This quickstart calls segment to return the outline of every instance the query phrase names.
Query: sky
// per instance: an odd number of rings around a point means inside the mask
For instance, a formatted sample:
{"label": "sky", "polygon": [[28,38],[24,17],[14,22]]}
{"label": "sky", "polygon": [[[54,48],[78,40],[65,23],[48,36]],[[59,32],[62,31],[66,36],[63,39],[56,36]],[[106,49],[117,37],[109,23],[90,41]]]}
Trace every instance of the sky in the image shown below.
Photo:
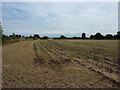
{"label": "sky", "polygon": [[2,20],[2,3],[0,1],[0,23]]}
{"label": "sky", "polygon": [[98,32],[102,33],[104,35],[109,33],[110,34],[116,34],[118,30],[118,3],[116,2],[3,2],[2,5],[2,23],[4,31],[4,35],[5,34],[9,35],[13,33],[25,35],[32,35],[36,33],[41,35],[40,36],[48,35],[46,36],[54,37],[62,35],[69,36],[79,36],[84,32],[89,36]]}

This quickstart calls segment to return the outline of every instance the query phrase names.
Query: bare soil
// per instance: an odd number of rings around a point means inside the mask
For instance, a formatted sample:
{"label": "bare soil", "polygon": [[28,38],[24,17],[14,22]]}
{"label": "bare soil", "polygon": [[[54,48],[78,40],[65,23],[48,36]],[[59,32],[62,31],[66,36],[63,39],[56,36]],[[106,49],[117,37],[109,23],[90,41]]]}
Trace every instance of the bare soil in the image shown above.
{"label": "bare soil", "polygon": [[3,46],[3,56],[3,60],[2,58],[3,64],[3,68],[2,66],[3,74],[2,72],[3,78],[3,88],[114,88],[119,86],[118,75],[118,48],[117,50],[118,45],[117,40],[64,40],[38,40],[34,41],[30,40],[31,41],[23,41]]}

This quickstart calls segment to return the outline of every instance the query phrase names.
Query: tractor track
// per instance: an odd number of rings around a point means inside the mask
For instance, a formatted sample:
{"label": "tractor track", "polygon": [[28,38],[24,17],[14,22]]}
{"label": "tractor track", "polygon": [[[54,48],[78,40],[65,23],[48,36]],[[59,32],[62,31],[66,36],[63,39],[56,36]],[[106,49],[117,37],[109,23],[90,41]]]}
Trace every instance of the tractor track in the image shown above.
{"label": "tractor track", "polygon": [[[104,59],[106,59],[102,61],[103,65],[104,65],[106,69],[106,66],[107,65],[108,65],[113,68],[114,66],[117,70],[116,72],[118,72],[118,67],[119,68],[120,68],[120,65],[119,67],[117,62],[117,64],[113,64],[112,62],[108,62],[108,61],[112,61],[107,58],[103,58]],[[65,54],[70,52],[70,53],[72,52],[65,50],[64,50],[61,48],[57,46],[58,45],[53,42],[49,41],[48,42],[50,43],[47,43],[51,46],[55,46],[53,47],[57,49],[57,50],[65,52],[66,53],[62,53]],[[95,61],[98,65],[98,61],[97,61],[93,59],[91,60],[94,60],[94,63]],[[77,57],[81,58],[79,54],[75,56],[77,56]],[[105,60],[107,59],[107,61]],[[105,66],[104,64],[106,64]],[[115,71],[115,70],[114,69],[114,71]]]}
{"label": "tractor track", "polygon": [[[117,68],[119,67],[120,69],[120,66],[118,66],[118,58],[117,60],[112,60],[107,57],[102,58],[106,60],[101,61],[107,64],[109,64],[114,67],[118,67]],[[51,44],[56,47],[53,47],[62,51],[65,51],[69,52],[71,51],[67,49],[67,51],[66,48],[65,48],[62,46],[58,44],[56,44],[56,43],[52,41],[48,41],[50,45]],[[80,55],[78,50],[78,55],[77,53],[78,57],[83,54],[81,52]],[[94,45],[93,48],[94,50],[96,48],[97,49],[96,45],[95,47]],[[94,55],[93,59],[94,61],[95,59],[94,58],[96,58]],[[65,49],[65,50],[63,50],[63,47]],[[117,63],[117,64],[113,64],[113,63]],[[89,56],[88,58],[90,58]]]}
{"label": "tractor track", "polygon": [[[84,44],[88,43],[88,40],[81,41],[81,40],[77,41],[79,45],[74,45],[74,42],[76,42],[76,40],[55,40],[57,41],[51,40],[24,40],[26,41],[22,41],[15,43],[3,46],[3,69],[2,67],[3,74],[3,78],[2,76],[3,81],[2,84],[3,88],[118,88],[119,83],[118,83],[116,79],[116,75],[118,75],[116,72],[116,68],[109,64],[104,62],[104,60],[112,60],[107,62],[109,62],[114,65],[116,64],[112,62],[113,58],[116,58],[115,54],[111,51],[109,52],[108,50],[108,54],[103,54],[106,52],[104,52],[99,55],[108,55],[108,58],[102,60],[98,58],[98,59],[94,60],[91,56],[87,58],[87,56],[91,55],[90,45],[84,47]],[[111,41],[101,41],[105,46],[109,45],[108,48],[109,48],[112,46],[109,44],[113,42]],[[95,50],[97,50],[97,41],[94,42],[90,40],[89,44],[90,43],[94,44],[96,46]],[[114,41],[113,45],[114,47],[110,50],[117,51],[114,48],[118,47],[117,46]],[[114,55],[110,56],[109,57],[109,53]],[[96,53],[96,51],[92,51],[92,53]],[[80,53],[78,53],[77,49],[78,48]],[[110,68],[113,70],[106,70]],[[106,47],[102,47],[106,49],[108,49]],[[86,50],[87,51],[82,51],[82,50]],[[83,47],[81,46],[83,43]],[[106,44],[103,43],[106,42]],[[86,43],[83,42],[85,41]]]}
{"label": "tractor track", "polygon": [[[58,56],[64,60],[66,59],[64,58],[69,58],[70,61],[72,61],[76,62],[82,66],[88,69],[89,70],[93,71],[101,75],[102,75],[103,78],[107,79],[115,84],[117,85],[115,86],[119,86],[120,85],[118,79],[116,78],[113,77],[117,77],[113,74],[112,74],[108,72],[106,72],[107,70],[106,71],[100,70],[103,68],[108,69],[110,69],[106,67],[101,65],[97,65],[97,61],[96,64],[94,61],[94,63],[90,61],[92,60],[85,60],[87,61],[83,60],[85,61],[80,60],[82,59],[69,57],[69,54],[68,53],[70,52],[63,50],[62,51],[57,48],[53,47],[53,45],[42,43],[38,43],[40,44],[42,44],[40,45],[44,48],[43,51],[44,49],[46,53],[54,60],[54,57],[51,57],[53,55],[49,55],[52,53],[57,56]],[[115,72],[117,72],[111,69],[111,71],[112,73]],[[59,64],[63,62],[56,61],[60,63]],[[101,68],[99,68],[100,66]],[[98,66],[95,66],[96,65]]]}
{"label": "tractor track", "polygon": [[[118,74],[118,68],[119,68],[118,64],[116,65],[116,68],[114,68],[112,67],[113,66],[113,64],[112,65],[110,63],[106,63],[106,61],[102,62],[102,64],[100,64],[100,63],[93,59],[91,60],[91,59],[88,59],[87,58],[84,61],[88,62],[89,63],[93,64],[93,65],[97,65],[97,67],[99,67],[99,68],[103,68],[104,70],[109,73],[111,72],[116,74]],[[69,52],[65,50],[61,50],[58,48],[57,47],[52,47],[54,44],[51,45],[49,44],[47,47],[51,47],[51,49],[57,51],[59,53],[68,57],[70,57]],[[79,59],[84,59],[80,57]],[[79,57],[79,55],[78,56]],[[115,67],[115,65],[114,66]],[[109,67],[110,67],[110,68]],[[112,67],[112,68],[111,67]]]}

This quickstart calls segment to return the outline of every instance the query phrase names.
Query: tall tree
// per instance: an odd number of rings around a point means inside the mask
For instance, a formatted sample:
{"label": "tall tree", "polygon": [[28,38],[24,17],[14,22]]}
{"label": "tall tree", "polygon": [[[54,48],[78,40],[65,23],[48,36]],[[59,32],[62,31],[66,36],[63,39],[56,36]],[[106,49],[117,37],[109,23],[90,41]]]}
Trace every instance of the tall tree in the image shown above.
{"label": "tall tree", "polygon": [[39,34],[34,34],[33,39],[35,40],[39,38],[40,38]]}
{"label": "tall tree", "polygon": [[105,37],[100,33],[96,33],[94,36],[95,39],[103,39]]}
{"label": "tall tree", "polygon": [[106,37],[106,39],[113,39],[113,35],[111,34],[107,34]]}
{"label": "tall tree", "polygon": [[91,34],[90,39],[94,39],[94,35],[92,35]]}
{"label": "tall tree", "polygon": [[118,31],[117,34],[117,38],[120,39],[120,31]]}
{"label": "tall tree", "polygon": [[85,39],[86,38],[86,34],[84,33],[82,33],[82,39]]}
{"label": "tall tree", "polygon": [[41,39],[48,39],[50,37],[47,36],[45,36]]}
{"label": "tall tree", "polygon": [[65,39],[66,38],[63,34],[62,36],[61,34],[60,39]]}

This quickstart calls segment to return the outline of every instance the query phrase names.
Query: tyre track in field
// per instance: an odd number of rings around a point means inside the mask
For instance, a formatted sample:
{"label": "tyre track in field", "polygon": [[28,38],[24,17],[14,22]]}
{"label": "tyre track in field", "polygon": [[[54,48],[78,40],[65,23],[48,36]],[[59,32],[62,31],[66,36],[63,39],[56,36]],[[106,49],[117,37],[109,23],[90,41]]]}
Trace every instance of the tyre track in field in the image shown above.
{"label": "tyre track in field", "polygon": [[[53,67],[52,69],[51,67],[51,69],[56,71],[56,69],[57,69],[57,73],[60,72],[61,72],[62,67],[64,69],[67,65],[68,64],[73,64],[72,61],[72,59],[63,55],[62,55],[57,52],[55,52],[51,49],[46,46],[47,45],[42,42],[41,41],[38,45],[38,47],[41,47],[43,52],[47,54],[45,55],[48,55],[50,59],[46,62],[47,64]],[[95,81],[94,83],[96,84],[102,80],[97,80],[99,81]],[[53,55],[55,55],[56,57],[60,57],[56,59]],[[59,67],[57,68],[55,67]],[[74,68],[74,65],[73,66]],[[47,76],[46,75],[46,77],[47,77]],[[59,77],[59,76],[58,75],[58,77]],[[47,79],[46,78],[46,80],[47,80]],[[66,82],[65,81],[65,83],[66,83]],[[89,84],[88,83],[88,85],[89,85]]]}
{"label": "tyre track in field", "polygon": [[[87,62],[91,63],[98,66],[100,69],[102,67],[103,68],[107,71],[105,72],[111,72],[117,74],[118,74],[118,68],[120,68],[120,66],[117,65],[119,64],[114,64],[110,62],[109,63],[108,61],[109,60],[109,61],[112,61],[110,60],[108,59],[107,58],[102,58],[105,59],[105,60],[104,60],[103,60],[101,64],[97,61],[93,59],[91,60],[88,59]],[[51,46],[55,46],[53,47],[60,51],[64,51],[62,52],[64,53],[61,52],[61,54],[65,55],[64,54],[66,55],[66,53],[69,53],[69,51],[61,49],[61,48],[57,46],[58,45],[50,41],[48,41],[49,43],[48,42],[49,46],[51,43]],[[79,55],[76,55],[76,57],[81,58]],[[71,54],[72,53],[70,53],[70,54]],[[69,54],[68,55],[69,57]],[[83,55],[83,57],[84,57],[84,56]],[[106,59],[107,60],[106,62]],[[94,61],[93,62],[93,60],[94,60]],[[98,65],[98,63],[99,63],[99,64]],[[112,68],[109,68],[110,67]]]}
{"label": "tyre track in field", "polygon": [[[38,45],[37,49],[41,48],[42,51],[40,51],[45,53],[43,54],[47,54],[45,55],[50,57],[46,60],[44,59],[46,62],[46,67],[45,65],[46,69],[45,71],[47,72],[51,71],[50,72],[52,71],[53,73],[49,73],[49,75],[45,74],[46,78],[46,83],[46,87],[50,87],[48,86],[47,85],[51,85],[50,86],[53,84],[59,85],[59,84],[63,84],[65,86],[63,87],[71,86],[69,87],[74,87],[77,85],[71,85],[73,84],[69,82],[72,82],[68,79],[67,81],[64,79],[71,78],[72,78],[75,84],[75,82],[77,82],[75,78],[73,77],[74,75],[74,73],[72,74],[73,76],[68,76],[67,78],[67,73],[69,73],[69,71],[66,73],[65,71],[65,76],[62,74],[60,74],[64,72],[63,67],[64,69],[64,65],[66,68],[66,64],[65,62],[63,66],[63,60],[62,62],[63,58],[65,61],[67,59],[64,59],[64,57],[59,56],[59,55],[54,53],[50,50],[47,48],[46,48],[44,43],[41,42],[36,44],[38,44],[37,47]],[[60,79],[60,83],[55,84],[57,83],[54,82],[57,80],[59,81]],[[53,79],[52,80],[53,76],[56,78],[58,79]],[[40,55],[37,51],[39,58],[40,56]],[[51,74],[55,74],[53,75]]]}
{"label": "tyre track in field", "polygon": [[37,42],[34,42],[34,46],[33,46],[35,54],[34,62],[37,63],[43,64],[44,63],[43,59],[39,56],[38,52],[39,48],[37,47],[39,47]]}
{"label": "tyre track in field", "polygon": [[[41,46],[40,46],[45,53],[51,58],[45,62],[50,65],[52,65],[54,64],[56,66],[61,66],[62,69],[62,64],[66,63],[67,62],[69,61],[68,58],[67,59],[64,55],[64,57],[60,55],[59,54],[52,51],[51,49],[47,48],[45,44],[44,43],[39,43],[39,46],[41,44]],[[67,60],[68,60],[68,61],[67,61]]]}
{"label": "tyre track in field", "polygon": [[[100,68],[104,68],[106,71],[107,72],[111,73],[110,72],[117,74],[118,74],[118,70],[119,66],[117,64],[116,67],[117,68],[113,68],[113,65],[114,64],[108,63],[107,63],[104,59],[102,64],[97,64],[100,63],[95,60],[94,59],[90,60],[89,59],[86,61],[92,64],[96,65]],[[52,48],[54,49],[55,48],[60,51],[64,51],[60,54],[66,55],[66,53],[70,53],[69,52],[65,50],[61,50],[60,48],[56,47]],[[49,41],[52,45],[52,46],[56,46],[54,44]],[[79,58],[79,55],[76,56]],[[108,68],[111,67],[112,67],[112,68]],[[50,44],[50,46],[51,46],[51,45]],[[69,55],[68,54],[68,56],[69,56]],[[81,57],[80,56],[80,58],[81,58]],[[95,61],[92,61],[93,60]],[[115,67],[115,64],[114,66]]]}
{"label": "tyre track in field", "polygon": [[[106,79],[107,79],[116,84],[116,86],[119,86],[120,85],[117,77],[115,77],[117,76],[113,74],[105,71],[102,71],[101,68],[100,70],[98,66],[94,66],[98,64],[97,63],[95,64],[92,62],[88,61],[84,62],[81,60],[77,58],[73,58],[69,57],[70,56],[66,54],[66,51],[64,52],[65,51],[61,51],[57,49],[56,48],[51,46],[47,44],[43,44],[43,46],[55,54],[56,54],[62,57],[70,58],[74,61],[88,69],[93,71],[101,75]],[[105,67],[103,66],[101,65],[101,67]],[[106,66],[105,68],[107,68]],[[114,72],[116,72],[115,70]],[[86,63],[87,62],[89,63]],[[90,66],[90,64],[91,64],[91,65]],[[111,68],[111,70],[112,70],[112,69]]]}
{"label": "tyre track in field", "polygon": [[[52,52],[48,49],[45,47],[44,48],[44,44],[40,42],[41,43],[36,43],[38,44],[34,46],[35,48],[34,47],[35,51],[36,54],[35,55],[37,56],[37,60],[40,64],[41,62],[40,63],[41,59],[40,61],[41,57],[44,63],[45,65],[45,63],[52,66],[52,67],[57,66],[55,67],[59,66],[57,67],[61,66],[60,61],[61,63],[62,57],[57,56],[52,53],[54,52]],[[44,54],[45,57],[42,57],[41,55],[42,51],[45,55]],[[44,58],[47,57],[49,58],[46,59]],[[37,50],[36,48],[37,45]],[[39,52],[40,50],[40,54]],[[38,52],[38,50],[39,50],[39,51]]]}
{"label": "tyre track in field", "polygon": [[[108,65],[113,68],[117,69],[117,71],[115,70],[113,70],[117,73],[118,73],[118,68],[120,68],[120,66],[118,66],[118,59],[116,62],[117,64],[113,64],[113,61],[115,63],[115,60],[111,60],[110,58],[106,57],[102,58],[105,60],[101,61],[104,63],[102,64],[107,64],[103,66],[107,67],[105,66]],[[60,44],[59,47],[58,46],[59,45],[51,41],[48,41],[50,45],[51,43],[52,45],[57,47],[53,47],[60,50],[61,51],[68,53],[70,51],[66,50],[63,50],[64,47],[61,48]],[[96,61],[96,57],[95,56],[92,57],[95,63],[96,62],[99,63]],[[79,57],[81,56],[77,55],[78,58],[81,58]],[[90,58],[91,58],[91,57],[87,57]],[[84,54],[84,56],[85,56],[85,55]],[[110,67],[110,69],[111,69],[111,68]]]}
{"label": "tyre track in field", "polygon": [[[115,69],[110,68],[105,65],[103,65],[107,63],[99,64],[98,63],[95,59],[94,61],[88,59],[88,60],[85,59],[84,61],[88,62],[86,63],[90,63],[94,65],[95,65],[101,69],[105,70],[106,72],[111,73],[111,72],[117,74],[118,74],[118,71],[114,70]],[[50,45],[46,47],[51,47],[51,50],[53,49],[53,50],[58,52],[59,53],[68,57],[70,57],[69,53],[68,55],[69,52],[64,50],[61,51],[61,50],[55,47],[52,47],[53,45],[48,44]],[[84,58],[80,58],[78,59],[82,59]]]}

